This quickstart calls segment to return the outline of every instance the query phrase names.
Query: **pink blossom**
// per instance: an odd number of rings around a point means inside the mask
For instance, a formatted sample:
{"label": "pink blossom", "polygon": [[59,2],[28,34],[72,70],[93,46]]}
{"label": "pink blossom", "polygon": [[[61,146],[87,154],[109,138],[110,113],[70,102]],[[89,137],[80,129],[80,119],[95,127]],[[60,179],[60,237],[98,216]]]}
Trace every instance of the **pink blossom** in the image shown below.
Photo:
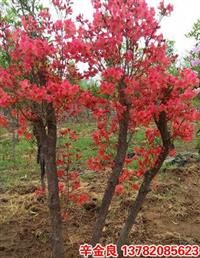
{"label": "pink blossom", "polygon": [[194,67],[198,66],[199,64],[200,66],[200,59],[195,59],[197,60],[192,60],[191,65]]}

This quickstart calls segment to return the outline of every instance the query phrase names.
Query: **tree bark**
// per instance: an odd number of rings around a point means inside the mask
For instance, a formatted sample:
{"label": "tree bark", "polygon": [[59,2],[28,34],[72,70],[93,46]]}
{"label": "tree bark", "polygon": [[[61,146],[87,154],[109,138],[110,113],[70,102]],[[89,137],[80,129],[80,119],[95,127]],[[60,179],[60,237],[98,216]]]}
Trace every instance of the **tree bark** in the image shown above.
{"label": "tree bark", "polygon": [[158,157],[154,167],[145,173],[143,182],[140,188],[137,196],[135,200],[132,204],[130,208],[128,217],[122,229],[117,243],[117,247],[120,257],[122,253],[121,248],[127,242],[128,236],[135,222],[135,220],[140,210],[143,205],[146,196],[150,190],[150,185],[153,179],[157,174],[159,171],[171,148],[174,148],[173,144],[171,143],[171,139],[170,134],[168,130],[167,123],[167,117],[165,112],[164,111],[160,113],[158,120],[157,121],[155,117],[155,122],[160,133],[163,147]]}
{"label": "tree bark", "polygon": [[57,169],[56,164],[56,153],[57,131],[57,126],[55,114],[55,111],[52,104],[47,104],[46,116],[47,132],[42,120],[37,121],[35,124],[37,131],[39,135],[43,153],[44,153],[46,169],[48,189],[48,205],[49,209],[52,228],[52,246],[53,258],[65,258],[64,251],[64,245],[62,231],[62,226],[61,213],[59,193],[58,186]]}
{"label": "tree bark", "polygon": [[118,180],[120,175],[123,168],[124,163],[128,146],[127,137],[128,132],[129,114],[129,109],[126,103],[124,94],[123,90],[125,86],[122,82],[119,86],[119,90],[120,102],[126,109],[122,115],[122,117],[120,121],[119,122],[119,131],[118,140],[117,151],[115,159],[115,163],[110,176],[108,180],[106,189],[104,193],[100,210],[93,232],[91,240],[91,245],[94,246],[99,242],[102,235],[103,228],[105,224],[105,222],[111,202],[114,194],[116,185],[118,184]]}
{"label": "tree bark", "polygon": [[53,258],[64,258],[64,245],[62,233],[62,225],[61,214],[59,194],[58,186],[58,182],[56,162],[56,150],[57,134],[57,130],[55,112],[54,108],[52,103],[47,105],[47,131],[48,129],[47,136],[45,146],[46,147],[45,152],[45,160],[47,177],[48,187],[48,204],[50,213],[52,228],[52,236]]}
{"label": "tree bark", "polygon": [[149,171],[148,170],[144,176],[144,179],[139,191],[135,200],[132,204],[129,210],[129,214],[127,219],[120,233],[119,240],[118,238],[117,246],[118,254],[120,255],[122,254],[121,247],[127,242],[128,236],[134,224],[138,214],[143,205],[144,202],[147,195],[150,191],[150,186],[153,179],[156,176],[168,154],[168,152],[165,148],[164,150],[159,157],[158,160],[157,164],[155,168]]}

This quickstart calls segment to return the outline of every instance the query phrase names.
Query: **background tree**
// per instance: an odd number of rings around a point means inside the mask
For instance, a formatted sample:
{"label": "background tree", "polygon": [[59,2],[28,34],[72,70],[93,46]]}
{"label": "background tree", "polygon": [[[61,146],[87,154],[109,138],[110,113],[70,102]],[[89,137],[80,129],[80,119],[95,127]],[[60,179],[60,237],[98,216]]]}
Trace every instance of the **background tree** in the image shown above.
{"label": "background tree", "polygon": [[[192,38],[196,40],[195,46],[189,54],[184,60],[187,67],[191,67],[198,75],[198,78],[200,78],[200,19],[198,19],[194,24],[192,30],[185,36]],[[199,151],[200,154],[200,142],[199,133],[200,129],[198,129],[196,134],[197,138],[197,148]],[[194,101],[195,104],[198,110],[199,110],[199,108],[200,94],[198,94]],[[198,88],[197,91],[199,90]]]}
{"label": "background tree", "polygon": [[200,19],[198,19],[194,24],[192,29],[187,35],[187,37],[194,38],[196,42],[195,46],[191,52],[191,54],[188,60],[190,63],[193,69],[198,72],[198,76],[200,79]]}
{"label": "background tree", "polygon": [[194,24],[192,30],[186,35],[189,37],[193,37],[197,42],[198,44],[200,40],[200,19],[198,19]]}

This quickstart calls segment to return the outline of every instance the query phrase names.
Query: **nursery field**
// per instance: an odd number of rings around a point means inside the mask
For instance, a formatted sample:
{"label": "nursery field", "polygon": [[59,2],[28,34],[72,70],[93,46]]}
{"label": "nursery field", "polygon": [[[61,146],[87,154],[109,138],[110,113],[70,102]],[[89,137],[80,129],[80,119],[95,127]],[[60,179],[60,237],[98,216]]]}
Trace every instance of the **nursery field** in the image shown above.
{"label": "nursery field", "polygon": [[[51,257],[51,250],[50,235],[51,230],[46,195],[38,196],[35,192],[40,185],[39,176],[39,168],[36,163],[36,146],[33,140],[20,139],[16,146],[15,160],[13,160],[13,147],[10,134],[5,131],[1,131],[0,140],[0,250],[0,258],[42,258]],[[160,172],[157,178],[153,181],[152,190],[148,195],[145,201],[144,205],[137,218],[136,223],[130,234],[130,244],[152,244],[159,245],[174,244],[179,245],[192,244],[200,244],[200,194],[199,187],[200,183],[199,174],[199,168],[200,164],[196,147],[196,139],[191,143],[176,143],[178,155],[186,152],[195,156],[195,159],[189,158],[185,163],[165,163]],[[79,191],[89,192],[90,200],[82,206],[78,206],[66,204],[66,199],[61,197],[62,206],[63,212],[67,210],[68,214],[68,218],[63,221],[63,232],[67,257],[79,257],[78,251],[80,244],[89,242],[100,206],[101,200],[108,177],[110,173],[109,169],[102,171],[96,172],[88,170],[85,161],[90,157],[96,153],[96,148],[91,139],[91,132],[95,126],[91,123],[74,123],[67,126],[75,128],[78,133],[78,139],[75,144],[75,148],[79,150],[82,156],[81,162],[79,161],[74,162],[73,169],[79,172],[82,182]],[[103,231],[102,244],[115,243],[118,237],[118,233],[123,222],[126,218],[128,213],[128,209],[135,196],[137,191],[127,191],[121,196],[115,196]],[[139,129],[137,134],[133,141],[133,146],[143,141],[143,132]],[[59,149],[62,144],[62,139],[58,139],[58,156],[59,154]]]}

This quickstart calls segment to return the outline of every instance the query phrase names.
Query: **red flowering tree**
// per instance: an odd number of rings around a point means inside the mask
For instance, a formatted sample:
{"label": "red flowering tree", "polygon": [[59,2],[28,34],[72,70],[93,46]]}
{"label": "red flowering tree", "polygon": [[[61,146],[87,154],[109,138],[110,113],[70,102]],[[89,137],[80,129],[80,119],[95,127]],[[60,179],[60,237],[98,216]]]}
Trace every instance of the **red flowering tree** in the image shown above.
{"label": "red flowering tree", "polygon": [[[26,3],[27,10],[22,10],[24,15],[21,19],[16,28],[9,25],[3,17],[0,19],[0,48],[7,60],[6,66],[0,68],[0,107],[12,109],[12,115],[15,116],[18,112],[19,134],[24,135],[29,139],[31,136],[27,129],[31,127],[34,135],[40,148],[40,154],[43,161],[42,167],[45,167],[48,185],[48,203],[52,227],[52,235],[53,257],[60,258],[64,258],[64,251],[60,207],[58,176],[62,176],[57,172],[56,159],[57,124],[63,117],[72,115],[78,110],[79,86],[70,84],[69,80],[77,78],[78,74],[71,63],[68,50],[65,46],[67,41],[72,41],[75,33],[75,27],[70,18],[71,12],[70,1],[65,1],[64,5],[59,1],[54,1],[55,7],[61,11],[64,15],[62,20],[52,20],[48,9],[43,9],[36,15],[34,11],[36,7],[27,1],[19,1],[19,3]],[[1,115],[0,119],[0,123],[3,127],[7,125],[6,118]],[[60,190],[64,189],[60,184]]]}
{"label": "red flowering tree", "polygon": [[[132,206],[124,228],[122,229],[118,243],[119,247],[126,242],[129,232],[142,205],[146,195],[149,191],[151,182],[161,167],[168,154],[174,152],[173,140],[177,139],[190,140],[192,136],[194,122],[198,116],[196,111],[191,105],[191,100],[195,95],[193,88],[197,83],[196,75],[189,69],[177,70],[177,76],[169,74],[171,64],[174,60],[174,56],[167,56],[167,45],[159,29],[159,23],[162,17],[170,14],[173,9],[172,5],[165,6],[163,1],[159,7],[160,19],[157,21],[154,9],[149,7],[145,0],[113,0],[107,1],[93,0],[94,14],[92,22],[83,20],[80,15],[77,19],[80,23],[79,36],[76,40],[76,48],[71,49],[78,61],[88,62],[89,66],[86,76],[101,75],[98,96],[93,97],[86,93],[84,99],[85,105],[91,109],[97,121],[97,129],[93,134],[94,143],[99,147],[98,156],[90,159],[89,164],[92,169],[99,171],[109,165],[112,169],[104,194],[100,210],[91,240],[93,246],[99,242],[112,198],[115,192],[119,193],[123,192],[123,182],[127,179],[133,183],[132,189],[139,189],[138,195]],[[127,156],[127,152],[138,126],[143,127],[145,131],[146,144],[134,149],[132,154]],[[136,171],[128,169],[128,165],[134,160],[137,160],[138,169]],[[143,182],[140,186],[132,181],[139,177],[143,177]]]}

